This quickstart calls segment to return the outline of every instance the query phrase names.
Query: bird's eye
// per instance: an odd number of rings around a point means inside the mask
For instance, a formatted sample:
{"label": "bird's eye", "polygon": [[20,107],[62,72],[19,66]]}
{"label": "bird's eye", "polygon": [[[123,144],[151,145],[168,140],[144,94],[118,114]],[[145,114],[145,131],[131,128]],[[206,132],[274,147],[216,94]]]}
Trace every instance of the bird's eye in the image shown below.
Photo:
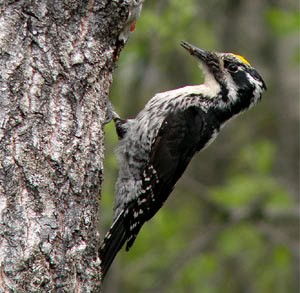
{"label": "bird's eye", "polygon": [[230,72],[234,72],[233,73],[238,71],[238,66],[236,64],[232,63],[233,64],[229,64],[228,69]]}

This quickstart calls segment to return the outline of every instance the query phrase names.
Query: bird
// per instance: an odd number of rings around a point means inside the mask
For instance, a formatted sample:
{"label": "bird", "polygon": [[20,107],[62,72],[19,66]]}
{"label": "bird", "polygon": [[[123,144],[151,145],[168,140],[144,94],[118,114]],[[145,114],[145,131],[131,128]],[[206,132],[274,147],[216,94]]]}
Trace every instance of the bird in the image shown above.
{"label": "bird", "polygon": [[131,248],[142,226],[158,212],[174,188],[175,184],[184,172],[194,155],[209,145],[215,138],[225,124],[234,117],[252,107],[261,99],[263,92],[267,89],[263,79],[256,69],[252,67],[245,57],[231,53],[220,53],[201,49],[187,42],[182,42],[181,46],[197,59],[202,69],[204,76],[204,83],[197,85],[192,85],[156,94],[137,115],[134,119],[122,119],[113,109],[111,116],[115,123],[119,141],[116,151],[119,163],[119,173],[115,188],[114,220],[101,245],[99,251],[100,258],[102,262],[102,279],[105,276],[116,255],[125,244],[126,252]]}

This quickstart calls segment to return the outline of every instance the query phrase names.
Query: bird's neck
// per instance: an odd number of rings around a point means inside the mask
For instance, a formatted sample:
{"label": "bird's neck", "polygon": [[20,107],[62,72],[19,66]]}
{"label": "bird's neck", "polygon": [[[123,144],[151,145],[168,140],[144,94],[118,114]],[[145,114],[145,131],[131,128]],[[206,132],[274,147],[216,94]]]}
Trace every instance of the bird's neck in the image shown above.
{"label": "bird's neck", "polygon": [[217,99],[215,103],[215,108],[214,112],[218,119],[222,124],[240,113],[252,107],[260,98],[260,94],[256,93],[255,92],[254,88],[247,90],[238,90],[227,88],[226,86],[222,86],[219,94]]}

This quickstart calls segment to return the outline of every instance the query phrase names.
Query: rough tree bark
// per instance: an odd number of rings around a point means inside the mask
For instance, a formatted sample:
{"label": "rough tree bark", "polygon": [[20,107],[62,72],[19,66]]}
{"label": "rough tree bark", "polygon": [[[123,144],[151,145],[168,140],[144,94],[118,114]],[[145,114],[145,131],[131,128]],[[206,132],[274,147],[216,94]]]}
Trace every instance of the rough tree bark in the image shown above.
{"label": "rough tree bark", "polygon": [[124,27],[133,0],[95,0],[85,1],[63,0],[29,0],[15,1],[0,1],[0,188],[0,292],[99,292],[101,283],[100,262],[97,252],[99,237],[96,227],[99,195],[102,180],[103,158],[103,125],[106,109],[106,100],[111,82],[114,65],[123,46],[118,37]]}

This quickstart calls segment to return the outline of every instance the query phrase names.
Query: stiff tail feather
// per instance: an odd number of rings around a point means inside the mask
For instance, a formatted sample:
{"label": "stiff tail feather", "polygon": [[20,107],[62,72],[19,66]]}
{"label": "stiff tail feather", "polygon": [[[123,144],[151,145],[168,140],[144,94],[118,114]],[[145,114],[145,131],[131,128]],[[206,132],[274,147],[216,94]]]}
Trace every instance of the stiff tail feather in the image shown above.
{"label": "stiff tail feather", "polygon": [[115,257],[126,241],[127,240],[124,219],[124,209],[118,216],[113,223],[111,227],[108,232],[107,232],[99,250],[99,255],[101,260],[102,266],[102,280],[103,280],[113,261]]}

